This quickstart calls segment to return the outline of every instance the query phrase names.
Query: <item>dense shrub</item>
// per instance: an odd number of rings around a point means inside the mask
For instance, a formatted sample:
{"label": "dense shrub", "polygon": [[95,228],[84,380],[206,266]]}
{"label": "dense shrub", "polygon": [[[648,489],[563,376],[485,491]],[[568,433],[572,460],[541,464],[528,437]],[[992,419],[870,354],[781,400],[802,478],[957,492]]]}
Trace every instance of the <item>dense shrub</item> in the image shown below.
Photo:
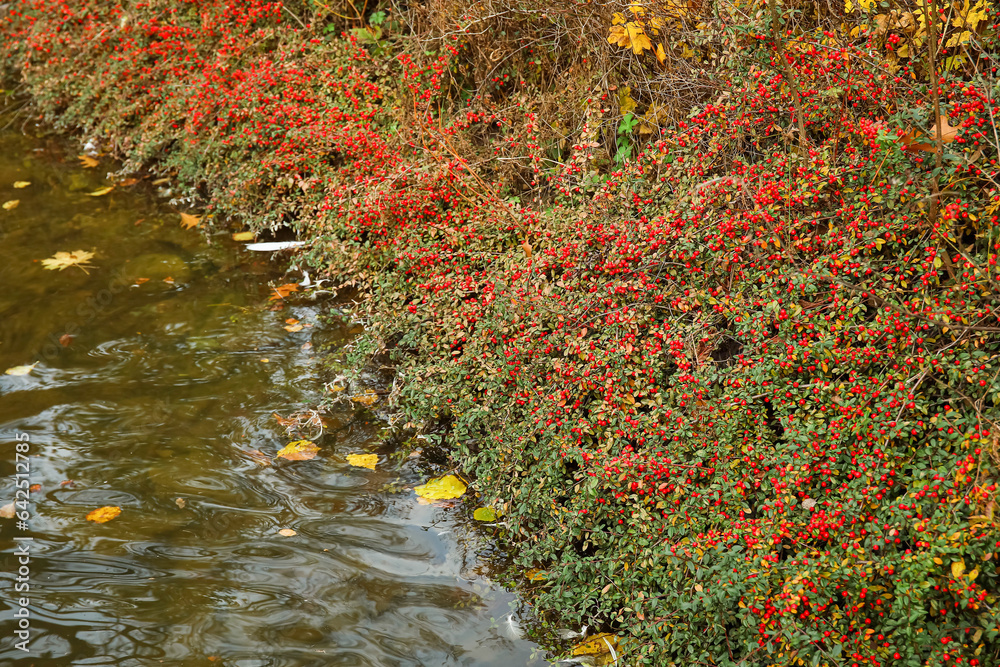
{"label": "dense shrub", "polygon": [[398,369],[402,420],[454,446],[482,493],[504,513],[522,566],[544,569],[529,588],[541,609],[619,634],[625,662],[670,665],[990,665],[998,663],[996,475],[1000,457],[1000,321],[996,101],[997,13],[989,2],[826,4],[751,0],[604,5],[490,0],[470,8],[444,0],[402,6],[330,7],[233,0],[59,3],[36,0],[6,17],[5,59],[47,121],[103,137],[134,167],[150,163],[207,192],[209,205],[262,229],[290,225],[313,243],[304,257],[336,280],[368,287],[373,325],[358,354],[391,354]]}

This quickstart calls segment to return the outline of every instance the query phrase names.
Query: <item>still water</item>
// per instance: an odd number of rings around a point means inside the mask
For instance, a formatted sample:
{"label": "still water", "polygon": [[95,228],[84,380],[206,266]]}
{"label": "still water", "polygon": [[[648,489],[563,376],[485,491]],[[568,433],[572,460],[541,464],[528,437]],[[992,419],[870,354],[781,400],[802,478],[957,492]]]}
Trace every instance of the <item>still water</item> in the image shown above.
{"label": "still water", "polygon": [[[517,609],[515,596],[491,581],[490,544],[461,506],[421,505],[409,488],[444,470],[423,456],[396,456],[380,435],[381,421],[348,400],[322,417],[295,429],[278,422],[319,402],[332,375],[320,352],[341,350],[360,329],[342,305],[341,317],[319,320],[338,305],[296,294],[280,299],[272,287],[285,283],[268,257],[246,251],[226,234],[210,235],[180,226],[184,205],[169,204],[169,183],[142,182],[97,196],[113,166],[107,159],[88,169],[66,141],[7,130],[0,137],[0,202],[19,201],[0,213],[0,371],[35,364],[25,375],[0,374],[0,506],[14,500],[16,480],[30,481],[27,530],[14,517],[0,520],[0,666],[152,665],[254,667],[325,665],[545,665],[533,645],[499,622]],[[298,438],[312,438],[322,449],[313,461],[274,460],[278,449]],[[48,271],[40,260],[77,249],[95,253],[88,265]],[[21,598],[27,598],[28,652],[16,648]],[[376,471],[349,466],[344,457],[357,453],[379,454]],[[105,524],[87,521],[88,513],[104,506],[121,507],[121,514]],[[30,480],[15,458],[18,438],[27,442]],[[17,594],[18,578],[31,588]]]}

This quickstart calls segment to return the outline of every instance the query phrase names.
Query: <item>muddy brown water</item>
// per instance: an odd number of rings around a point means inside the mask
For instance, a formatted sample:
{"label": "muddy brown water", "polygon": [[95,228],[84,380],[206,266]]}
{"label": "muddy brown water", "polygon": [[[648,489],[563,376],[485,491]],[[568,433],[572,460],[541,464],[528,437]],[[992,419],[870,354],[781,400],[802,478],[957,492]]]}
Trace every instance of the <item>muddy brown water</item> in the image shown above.
{"label": "muddy brown water", "polygon": [[[0,133],[0,202],[20,201],[16,207],[0,210],[0,371],[36,364],[24,375],[0,374],[0,506],[16,499],[17,482],[30,482],[29,501],[14,508],[28,517],[0,520],[0,665],[292,667],[318,665],[430,666],[547,664],[534,644],[516,637],[501,620],[520,609],[514,595],[492,581],[496,561],[486,531],[470,522],[461,506],[422,505],[409,489],[439,470],[421,457],[397,459],[381,437],[382,421],[348,403],[328,413],[323,432],[291,434],[275,419],[319,402],[331,370],[323,368],[323,349],[335,360],[358,330],[345,307],[299,297],[270,301],[282,262],[245,250],[227,235],[182,229],[179,214],[190,207],[170,201],[169,184],[141,184],[94,197],[115,165],[102,158],[97,168],[84,168],[77,160],[78,147],[64,139],[24,135],[16,128]],[[316,460],[295,462],[273,461],[276,450],[304,434],[322,447]],[[41,260],[77,249],[95,253],[88,269],[46,270]],[[375,472],[347,465],[351,453],[377,453],[380,459]],[[121,507],[121,514],[103,525],[85,519],[89,512],[104,506]],[[321,321],[321,312],[340,308],[343,316]],[[290,317],[303,325],[302,331],[286,332]]]}

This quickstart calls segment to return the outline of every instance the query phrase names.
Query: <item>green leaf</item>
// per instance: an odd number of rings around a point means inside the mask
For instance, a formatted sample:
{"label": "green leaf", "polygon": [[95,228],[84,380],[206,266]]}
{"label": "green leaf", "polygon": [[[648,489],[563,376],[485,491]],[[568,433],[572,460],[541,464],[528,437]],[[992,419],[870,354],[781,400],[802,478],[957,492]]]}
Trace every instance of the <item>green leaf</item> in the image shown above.
{"label": "green leaf", "polygon": [[476,509],[473,515],[473,518],[478,521],[487,522],[492,522],[496,520],[498,515],[496,511],[490,507],[481,507]]}

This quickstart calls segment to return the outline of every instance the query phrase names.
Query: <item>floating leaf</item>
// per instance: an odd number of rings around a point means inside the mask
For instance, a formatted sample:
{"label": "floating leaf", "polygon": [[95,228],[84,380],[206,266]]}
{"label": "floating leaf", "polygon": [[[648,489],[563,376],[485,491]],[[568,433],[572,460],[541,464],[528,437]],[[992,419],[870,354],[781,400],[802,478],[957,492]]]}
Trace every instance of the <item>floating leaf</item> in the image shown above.
{"label": "floating leaf", "polygon": [[94,268],[89,266],[89,261],[93,258],[95,253],[81,250],[67,252],[57,252],[53,257],[42,260],[43,267],[48,270],[62,270],[69,267],[75,266],[87,273],[86,268]]}
{"label": "floating leaf", "polygon": [[262,467],[266,467],[271,465],[271,461],[264,453],[257,449],[247,450],[246,455],[258,465]]}
{"label": "floating leaf", "polygon": [[86,520],[98,523],[105,523],[115,518],[120,515],[122,511],[120,507],[112,506],[106,506],[92,511],[86,516]]}
{"label": "floating leaf", "polygon": [[370,407],[378,402],[379,398],[378,394],[370,390],[366,390],[365,392],[351,397],[352,401],[366,407]]}
{"label": "floating leaf", "polygon": [[0,507],[0,518],[10,519],[15,517],[15,504],[12,502]]}
{"label": "floating leaf", "polygon": [[303,325],[299,323],[298,319],[292,318],[288,318],[286,322],[285,330],[292,333],[298,332],[303,329]]}
{"label": "floating leaf", "polygon": [[20,204],[19,200],[10,200],[2,204],[2,208],[6,210],[12,210]]}
{"label": "floating leaf", "polygon": [[476,509],[473,515],[473,518],[478,521],[487,522],[492,522],[496,520],[498,516],[496,510],[490,507],[481,507]]}
{"label": "floating leaf", "polygon": [[247,231],[245,232],[234,233],[231,238],[236,241],[247,241],[254,240],[255,236],[254,232]]}
{"label": "floating leaf", "polygon": [[378,459],[377,454],[351,454],[346,457],[349,464],[353,466],[366,468],[371,470],[375,470]]}
{"label": "floating leaf", "polygon": [[59,341],[60,345],[64,347],[68,347],[72,342],[75,336],[67,333],[60,336]]}
{"label": "floating leaf", "polygon": [[116,188],[114,185],[110,185],[99,188],[92,192],[88,193],[88,196],[96,197],[103,196],[109,193]]}
{"label": "floating leaf", "polygon": [[28,187],[31,183],[27,181],[17,181],[13,183],[13,187],[16,189],[22,189]]}
{"label": "floating leaf", "polygon": [[289,283],[277,287],[273,287],[272,290],[275,293],[268,299],[272,301],[285,298],[290,294],[299,291],[299,285],[296,283]]}
{"label": "floating leaf", "polygon": [[966,566],[963,560],[952,562],[951,567],[951,573],[953,577],[957,579],[964,573]]}
{"label": "floating leaf", "polygon": [[294,461],[303,460],[310,460],[316,457],[319,447],[310,441],[306,440],[298,440],[290,443],[277,452],[275,458],[283,458]]}
{"label": "floating leaf", "polygon": [[439,500],[457,498],[463,495],[466,491],[467,487],[460,479],[453,475],[446,475],[446,476],[430,480],[426,484],[415,487],[414,491],[418,496],[431,500]]}
{"label": "floating leaf", "polygon": [[79,155],[78,158],[83,168],[94,168],[98,166],[99,162],[94,158],[90,156],[86,155]]}
{"label": "floating leaf", "polygon": [[186,502],[183,498],[179,497],[175,499],[175,503],[178,508],[183,509],[186,507]]}
{"label": "floating leaf", "polygon": [[186,229],[190,229],[195,228],[199,226],[201,222],[201,217],[190,214],[181,212],[180,214],[181,220],[181,225]]}
{"label": "floating leaf", "polygon": [[278,531],[279,534],[283,536],[288,537],[297,535],[297,533],[294,529],[285,528]]}
{"label": "floating leaf", "polygon": [[615,635],[608,633],[602,633],[576,645],[572,650],[572,655],[576,656],[585,655],[599,655],[609,653],[617,647],[618,639]]}
{"label": "floating leaf", "polygon": [[11,368],[8,368],[5,372],[6,375],[18,376],[24,376],[28,375],[37,364],[37,361],[35,364],[27,365],[16,366]]}

